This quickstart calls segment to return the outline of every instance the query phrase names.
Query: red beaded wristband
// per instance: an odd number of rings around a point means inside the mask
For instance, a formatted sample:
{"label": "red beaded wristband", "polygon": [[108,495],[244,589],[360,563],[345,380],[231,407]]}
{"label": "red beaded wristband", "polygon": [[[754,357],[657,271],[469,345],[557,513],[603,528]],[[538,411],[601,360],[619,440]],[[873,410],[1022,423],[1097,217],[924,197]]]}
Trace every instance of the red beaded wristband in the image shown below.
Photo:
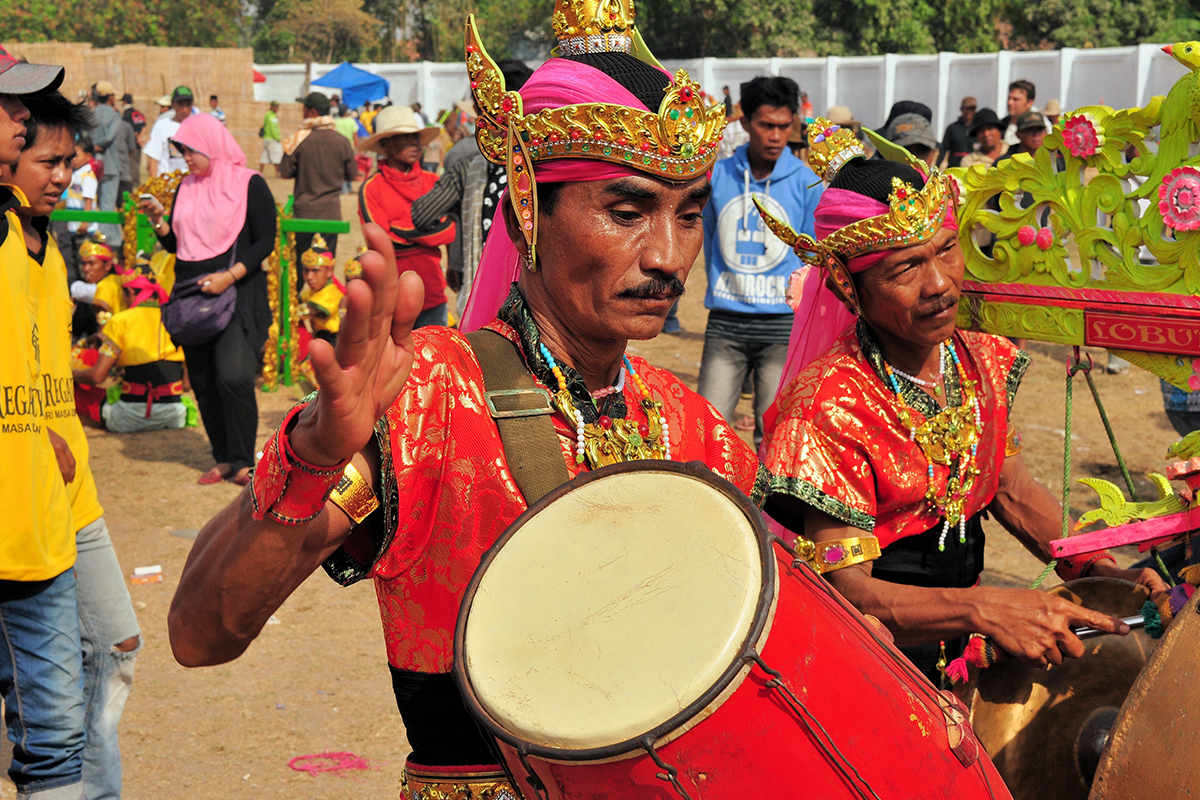
{"label": "red beaded wristband", "polygon": [[254,520],[268,519],[285,525],[297,526],[315,519],[323,509],[329,495],[341,477],[349,460],[330,468],[311,464],[299,458],[292,449],[287,438],[289,430],[307,404],[298,404],[285,416],[277,432],[268,441],[263,449],[263,455],[253,473],[251,487]]}
{"label": "red beaded wristband", "polygon": [[1056,567],[1056,574],[1064,581],[1074,580],[1088,576],[1091,570],[1098,561],[1107,560],[1115,562],[1115,558],[1107,551],[1101,551],[1074,558],[1064,558],[1059,560]]}

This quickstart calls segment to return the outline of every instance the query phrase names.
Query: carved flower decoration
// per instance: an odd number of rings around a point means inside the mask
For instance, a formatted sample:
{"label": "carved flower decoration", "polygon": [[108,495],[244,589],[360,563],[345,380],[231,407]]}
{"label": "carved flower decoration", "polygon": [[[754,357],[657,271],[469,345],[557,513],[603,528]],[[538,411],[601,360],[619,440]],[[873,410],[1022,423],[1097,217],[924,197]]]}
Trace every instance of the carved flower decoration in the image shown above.
{"label": "carved flower decoration", "polygon": [[1105,137],[1097,128],[1092,119],[1085,115],[1079,114],[1068,118],[1064,123],[1063,132],[1064,143],[1073,157],[1084,159],[1091,157],[1104,145]]}
{"label": "carved flower decoration", "polygon": [[1159,190],[1159,209],[1167,226],[1178,231],[1188,231],[1200,228],[1200,171],[1193,167],[1184,166],[1175,169],[1164,178]]}

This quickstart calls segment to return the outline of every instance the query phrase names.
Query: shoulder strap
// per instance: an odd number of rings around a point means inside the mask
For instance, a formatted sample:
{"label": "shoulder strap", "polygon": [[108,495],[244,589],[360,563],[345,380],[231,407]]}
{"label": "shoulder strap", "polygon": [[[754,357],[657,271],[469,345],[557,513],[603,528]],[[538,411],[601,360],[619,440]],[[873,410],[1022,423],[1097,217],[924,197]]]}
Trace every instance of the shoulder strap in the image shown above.
{"label": "shoulder strap", "polygon": [[503,336],[491,330],[482,329],[466,335],[483,371],[486,404],[497,425],[508,466],[526,502],[530,506],[554,489],[570,480],[559,440],[550,416],[554,413],[551,395],[547,390],[536,386],[533,377],[515,345]]}

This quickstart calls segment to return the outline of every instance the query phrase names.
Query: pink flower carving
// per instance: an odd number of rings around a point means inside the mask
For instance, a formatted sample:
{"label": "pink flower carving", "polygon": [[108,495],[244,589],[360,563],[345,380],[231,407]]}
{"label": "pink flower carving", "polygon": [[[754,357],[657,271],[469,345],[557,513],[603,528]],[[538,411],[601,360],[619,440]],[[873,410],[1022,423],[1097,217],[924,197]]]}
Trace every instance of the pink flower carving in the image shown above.
{"label": "pink flower carving", "polygon": [[1167,226],[1178,231],[1188,231],[1200,228],[1200,171],[1193,167],[1184,166],[1175,169],[1164,178],[1159,190],[1159,209]]}
{"label": "pink flower carving", "polygon": [[1103,138],[1090,118],[1084,115],[1077,115],[1069,117],[1065,122],[1063,129],[1063,139],[1071,155],[1077,158],[1087,158],[1093,156],[1103,143]]}

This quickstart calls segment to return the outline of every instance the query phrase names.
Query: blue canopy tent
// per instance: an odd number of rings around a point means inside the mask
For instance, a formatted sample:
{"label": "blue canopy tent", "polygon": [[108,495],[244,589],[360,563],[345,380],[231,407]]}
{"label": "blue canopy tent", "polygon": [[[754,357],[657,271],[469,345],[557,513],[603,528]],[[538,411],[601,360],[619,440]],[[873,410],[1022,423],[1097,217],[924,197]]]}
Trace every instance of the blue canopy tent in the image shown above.
{"label": "blue canopy tent", "polygon": [[386,79],[356,67],[348,62],[344,62],[320,78],[311,81],[310,85],[340,90],[342,101],[351,108],[357,108],[368,102],[384,98],[390,93],[390,84]]}

